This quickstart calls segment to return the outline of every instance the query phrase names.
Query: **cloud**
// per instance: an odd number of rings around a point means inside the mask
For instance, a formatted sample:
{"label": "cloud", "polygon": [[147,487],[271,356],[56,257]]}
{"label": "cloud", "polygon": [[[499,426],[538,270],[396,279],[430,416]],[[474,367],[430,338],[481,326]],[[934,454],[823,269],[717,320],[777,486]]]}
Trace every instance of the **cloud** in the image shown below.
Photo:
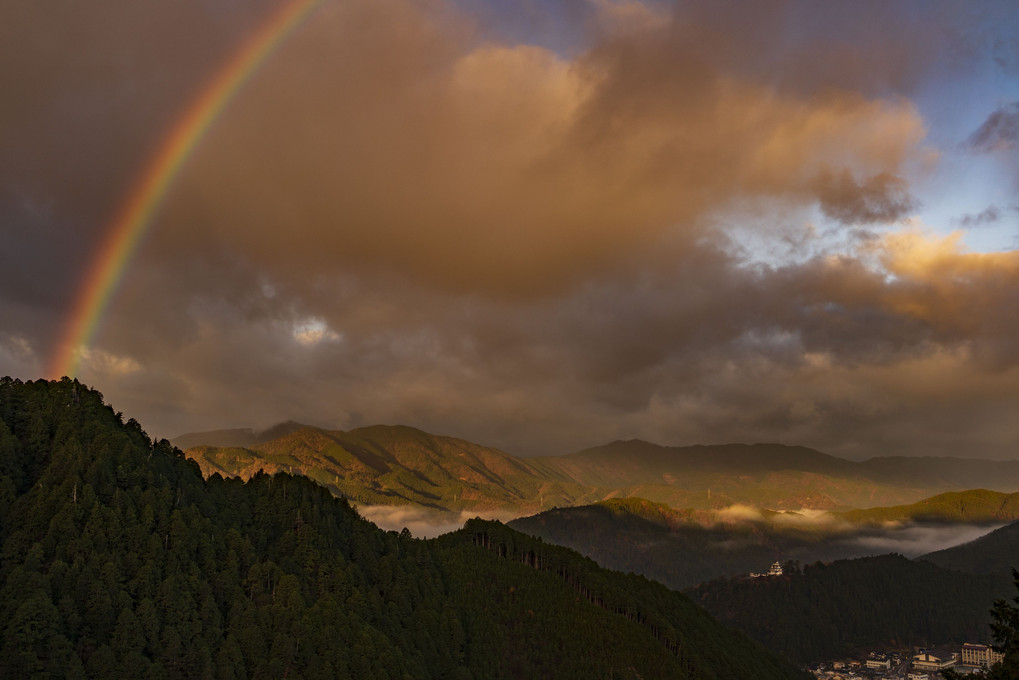
{"label": "cloud", "polygon": [[[1009,456],[1019,428],[1007,414],[1019,405],[1019,370],[1016,366],[1015,255],[966,253],[959,238],[935,238],[918,231],[884,235],[854,257],[823,256],[779,268],[745,267],[721,250],[701,250],[676,257],[666,249],[642,258],[643,270],[590,282],[571,292],[536,302],[437,293],[396,276],[344,273],[295,291],[290,283],[266,297],[256,271],[237,269],[235,285],[191,302],[185,316],[149,314],[155,288],[170,299],[189,299],[193,277],[134,279],[106,330],[106,351],[138,360],[137,385],[110,372],[90,373],[106,394],[122,393],[151,432],[163,436],[228,426],[268,425],[286,418],[344,429],[367,422],[404,423],[502,448],[514,454],[563,453],[615,439],[637,437],[668,444],[776,441],[804,443],[838,455],[923,454]],[[317,318],[343,342],[295,343],[294,327]],[[980,432],[980,447],[972,448],[972,432]]]}
{"label": "cloud", "polygon": [[844,531],[852,528],[847,523],[828,512],[809,508],[803,508],[798,510],[779,513],[771,517],[772,522],[778,525],[798,527],[823,527],[830,531]]}
{"label": "cloud", "polygon": [[1014,148],[1019,138],[1019,102],[1014,102],[1002,106],[992,113],[968,139],[968,146],[976,152],[989,153],[1008,151]]}
{"label": "cloud", "polygon": [[[789,20],[786,10],[773,5],[733,22],[732,17],[631,2],[596,3],[597,29],[574,54],[533,45],[485,40],[484,28],[450,4],[329,2],[281,47],[232,102],[182,172],[150,235],[148,265],[189,268],[196,252],[234,267],[245,261],[283,286],[343,268],[371,271],[381,267],[439,289],[533,298],[555,293],[620,265],[665,236],[690,245],[705,235],[701,219],[727,202],[756,194],[807,203],[817,199],[813,177],[822,166],[864,177],[896,172],[925,134],[922,122],[907,100],[864,96],[836,86],[823,93],[782,90],[749,68],[762,58],[759,26]],[[33,59],[32,79],[4,59],[12,103],[8,123],[20,130],[4,185],[19,188],[7,205],[41,234],[73,219],[73,242],[55,255],[86,254],[156,146],[152,131],[167,130],[204,82],[269,11],[269,3],[161,8],[157,15],[112,5],[88,14],[68,2],[45,13],[22,7],[7,25],[6,50]],[[85,265],[59,268],[53,282],[26,285],[67,291]],[[716,40],[724,17],[732,34],[749,38]],[[197,284],[230,285],[207,272]],[[797,45],[791,53],[817,52],[818,45]],[[190,48],[181,55],[177,35],[187,35]],[[50,307],[70,304],[51,295]],[[840,77],[855,69],[841,64]]]}
{"label": "cloud", "polygon": [[462,511],[458,513],[435,510],[418,506],[400,506],[358,505],[357,510],[360,515],[387,531],[402,531],[405,527],[416,538],[433,538],[439,535],[457,530],[463,527],[467,520],[478,517],[489,520],[496,520],[507,522],[519,516],[511,513]]}
{"label": "cloud", "polygon": [[1014,288],[1019,281],[1019,251],[992,253],[966,253],[961,246],[961,234],[956,233],[944,238],[928,238],[913,230],[885,236],[881,244],[883,266],[898,279],[882,300],[886,308],[900,317],[915,319],[930,329],[938,341],[964,343],[978,354],[987,352],[1004,366],[1015,365],[1008,355],[1017,348],[1011,338],[1019,322],[1019,314],[1012,305],[1015,300]]}
{"label": "cloud", "polygon": [[760,511],[755,508],[748,506],[736,504],[722,509],[715,512],[716,517],[725,522],[733,522],[748,521],[757,522],[764,521]]}
{"label": "cloud", "polygon": [[140,364],[132,357],[124,356],[117,356],[104,351],[92,348],[81,348],[78,361],[88,370],[97,373],[118,376],[129,375],[138,372],[141,368]]}
{"label": "cloud", "polygon": [[1001,210],[996,206],[991,206],[976,214],[967,214],[955,219],[954,222],[959,226],[965,229],[977,228],[996,223],[1001,219],[1002,215]]}
{"label": "cloud", "polygon": [[837,174],[823,170],[818,176],[817,181],[821,208],[825,215],[846,224],[861,224],[892,223],[908,215],[915,207],[913,200],[909,197],[905,182],[902,178],[886,173],[879,173],[858,183],[847,169]]}
{"label": "cloud", "polygon": [[298,321],[293,327],[292,333],[295,340],[299,343],[306,346],[313,345],[323,342],[337,342],[342,340],[342,336],[331,329],[328,326],[322,319],[314,317]]}
{"label": "cloud", "polygon": [[1019,141],[1019,101],[1001,106],[990,115],[968,139],[966,145],[972,152],[992,155],[1012,178],[1013,188],[1019,187],[1019,156],[1014,152]]}
{"label": "cloud", "polygon": [[35,353],[31,344],[26,338],[16,334],[4,333],[0,333],[0,365],[10,366],[19,365],[21,366],[30,365],[35,361]]}
{"label": "cloud", "polygon": [[636,33],[640,34],[663,27],[670,20],[669,13],[664,5],[659,5],[643,2],[639,0],[588,0],[595,7],[596,20],[600,30],[607,34],[622,35]]}
{"label": "cloud", "polygon": [[349,3],[325,6],[314,22],[279,53],[238,97],[183,175],[154,236],[163,254],[191,248],[196,240],[225,245],[286,281],[342,268],[384,268],[441,290],[525,298],[553,295],[616,266],[666,236],[691,245],[704,236],[703,218],[726,203],[752,196],[772,196],[795,202],[836,201],[814,178],[822,168],[845,169],[872,179],[856,188],[858,212],[872,222],[903,207],[891,177],[916,151],[924,135],[924,124],[906,100],[869,99],[852,92],[830,91],[819,97],[782,92],[727,70],[709,43],[688,44],[689,29],[674,21],[641,22],[624,32],[607,35],[584,53],[571,58],[537,46],[476,43],[457,15],[440,20],[418,3]]}
{"label": "cloud", "polygon": [[[561,453],[619,438],[641,437],[671,444],[774,440],[805,443],[847,455],[932,452],[1012,457],[1017,433],[1016,256],[968,253],[960,237],[938,238],[911,226],[912,180],[928,160],[927,123],[908,96],[939,63],[962,10],[916,14],[876,2],[865,12],[830,4],[803,12],[793,3],[642,4],[633,2],[529,3],[515,25],[467,2],[328,2],[281,46],[229,104],[178,175],[109,308],[82,376],[157,435],[294,420],[342,428],[364,423],[404,423],[526,453]],[[10,148],[0,163],[0,211],[7,248],[0,249],[0,315],[5,321],[0,370],[35,378],[112,216],[181,112],[276,4],[228,1],[138,8],[126,3],[13,5],[0,28],[0,84],[8,95],[1,124]],[[766,241],[776,234],[798,234],[797,259],[750,257],[726,225],[733,222]]]}
{"label": "cloud", "polygon": [[890,527],[878,533],[859,536],[850,540],[853,544],[877,554],[896,552],[910,558],[960,545],[974,540],[1000,527],[1002,525],[929,525],[908,524],[900,527]]}

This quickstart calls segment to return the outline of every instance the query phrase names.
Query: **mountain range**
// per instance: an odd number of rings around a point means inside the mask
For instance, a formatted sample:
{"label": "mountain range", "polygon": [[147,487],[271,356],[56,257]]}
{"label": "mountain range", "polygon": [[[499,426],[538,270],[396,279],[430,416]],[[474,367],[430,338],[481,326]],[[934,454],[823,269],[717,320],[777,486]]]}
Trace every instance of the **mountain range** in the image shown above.
{"label": "mountain range", "polygon": [[124,678],[356,678],[362,680],[405,678],[475,680],[531,677],[586,678],[590,677],[791,680],[805,677],[792,664],[739,633],[723,627],[683,595],[647,579],[605,570],[577,553],[525,535],[494,521],[472,520],[462,529],[428,541],[376,528],[339,497],[302,475],[255,473],[247,481],[202,475],[198,466],[165,440],[152,441],[134,419],[127,422],[95,392],[74,380],[23,382],[3,377],[0,388],[0,677]]}
{"label": "mountain range", "polygon": [[[197,445],[185,450],[207,476],[215,473],[247,479],[259,471],[301,474],[331,489],[334,493],[359,503],[391,505],[411,504],[448,511],[509,509],[529,511],[560,504],[569,505],[597,500],[608,492],[576,482],[539,460],[517,458],[497,450],[459,439],[432,435],[413,428],[400,426],[373,426],[345,432],[284,424],[263,433],[228,431],[213,432],[208,439],[221,442],[221,446]],[[174,441],[196,442],[205,438],[201,435],[187,435]]]}
{"label": "mountain range", "polygon": [[[838,480],[839,469],[862,469],[805,448],[768,445],[677,449],[627,441],[557,459],[520,459],[487,447],[406,428],[380,426],[335,433],[288,422],[268,433],[222,431],[217,446],[193,447],[205,456],[200,465],[166,441],[152,441],[135,420],[124,421],[96,392],[73,380],[26,383],[4,377],[0,389],[0,677],[99,677],[488,678],[543,677],[796,678],[802,675],[768,647],[802,663],[875,645],[898,646],[987,639],[987,608],[1008,590],[1007,568],[1019,552],[1019,524],[1012,522],[972,542],[912,559],[897,555],[800,563],[789,555],[833,545],[832,536],[880,537],[892,527],[929,528],[1016,520],[1017,495],[982,489],[947,493],[896,506],[823,513],[735,506],[676,509],[664,503],[619,495],[657,473],[686,466],[709,479],[722,472],[719,459],[742,462],[735,476],[762,482],[781,465]],[[410,504],[430,493],[434,507],[518,507],[550,495],[585,504],[548,510],[507,524],[477,519],[434,540],[417,540],[408,532],[382,531],[356,514],[340,482],[368,497]],[[786,559],[782,576],[710,578],[687,592],[714,615],[757,639],[758,643],[722,627],[684,596],[642,576],[607,570],[581,554],[557,545],[579,538],[592,543],[580,549],[621,570],[640,572],[675,586],[696,571],[752,559],[760,570],[779,554]],[[940,484],[958,462],[942,458],[914,477]],[[348,472],[328,489],[312,480],[326,463]],[[615,488],[606,449],[634,452],[620,461]],[[678,486],[679,477],[662,477],[663,487]],[[980,480],[980,461],[965,480]],[[236,467],[248,480],[232,478]]]}
{"label": "mountain range", "polygon": [[[417,505],[458,512],[502,509],[518,515],[508,526],[544,541],[572,548],[607,567],[642,574],[676,589],[685,589],[717,617],[802,663],[850,653],[865,646],[901,646],[988,640],[987,613],[992,601],[1006,594],[1019,547],[1019,462],[953,458],[880,457],[860,462],[843,460],[806,447],[769,444],[668,447],[637,440],[619,441],[561,456],[519,458],[492,448],[404,427],[378,426],[342,432],[284,423],[264,432],[227,432],[191,435],[177,440],[207,473],[248,476],[260,469],[284,469],[320,480],[338,494],[363,503]],[[748,579],[747,573],[764,571],[774,560],[786,564],[784,576]],[[883,553],[903,550],[918,559]],[[963,544],[931,552],[939,544]]]}
{"label": "mountain range", "polygon": [[183,435],[173,440],[208,474],[248,478],[259,470],[299,473],[358,503],[394,505],[412,504],[453,512],[503,510],[526,514],[556,507],[581,505],[617,497],[639,497],[677,508],[718,509],[741,503],[775,510],[813,509],[838,511],[913,503],[943,492],[980,488],[1003,492],[1019,492],[1019,462],[955,458],[880,457],[861,462],[843,460],[806,447],[770,444],[667,447],[638,440],[620,441],[562,456],[517,457],[497,449],[404,426],[373,426],[343,432],[284,422],[266,431],[230,430]]}

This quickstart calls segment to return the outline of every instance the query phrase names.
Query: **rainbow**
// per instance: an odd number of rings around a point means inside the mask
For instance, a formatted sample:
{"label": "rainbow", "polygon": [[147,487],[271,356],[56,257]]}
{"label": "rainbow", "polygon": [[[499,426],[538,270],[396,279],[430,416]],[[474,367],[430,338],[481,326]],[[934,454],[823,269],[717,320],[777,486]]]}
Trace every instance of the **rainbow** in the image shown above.
{"label": "rainbow", "polygon": [[274,12],[213,77],[173,127],[149,162],[135,187],[118,210],[91,265],[50,362],[48,375],[55,380],[63,376],[75,377],[81,357],[91,342],[130,261],[174,180],[198,144],[237,93],[273,52],[312,12],[324,0],[288,0]]}

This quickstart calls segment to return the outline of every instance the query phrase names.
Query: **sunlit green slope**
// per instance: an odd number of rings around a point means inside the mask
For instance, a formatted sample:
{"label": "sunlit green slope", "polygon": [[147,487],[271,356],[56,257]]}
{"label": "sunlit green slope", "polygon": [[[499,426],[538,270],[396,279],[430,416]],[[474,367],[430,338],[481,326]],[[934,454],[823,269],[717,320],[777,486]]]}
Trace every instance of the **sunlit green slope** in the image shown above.
{"label": "sunlit green slope", "polygon": [[432,435],[410,427],[394,426],[375,426],[344,432],[302,427],[277,438],[255,443],[250,448],[198,446],[188,450],[188,455],[197,461],[206,475],[217,473],[248,478],[260,470],[270,473],[280,471],[308,476],[339,494],[356,502],[374,504],[415,504],[445,510],[495,510],[534,511],[547,507],[593,501],[602,497],[606,491],[575,483],[565,476],[493,449],[455,438]]}
{"label": "sunlit green slope", "polygon": [[502,510],[525,514],[549,508],[584,504],[616,497],[641,497],[676,508],[717,509],[738,503],[776,510],[814,509],[835,511],[908,504],[939,493],[981,487],[1006,492],[1019,491],[1019,461],[878,458],[863,462],[842,460],[808,448],[774,444],[665,447],[637,440],[618,442],[564,456],[522,458],[460,439],[432,435],[410,427],[378,426],[342,432],[284,423],[267,432],[229,431],[187,435],[188,455],[198,461],[204,472],[247,478],[260,469],[306,475],[359,503],[398,505],[411,504],[452,511]]}
{"label": "sunlit green slope", "polygon": [[959,492],[948,492],[907,505],[853,510],[838,514],[841,518],[856,524],[878,524],[890,522],[918,521],[933,522],[966,522],[970,523],[1011,522],[1019,519],[1019,493],[1008,494],[982,489],[975,489]]}

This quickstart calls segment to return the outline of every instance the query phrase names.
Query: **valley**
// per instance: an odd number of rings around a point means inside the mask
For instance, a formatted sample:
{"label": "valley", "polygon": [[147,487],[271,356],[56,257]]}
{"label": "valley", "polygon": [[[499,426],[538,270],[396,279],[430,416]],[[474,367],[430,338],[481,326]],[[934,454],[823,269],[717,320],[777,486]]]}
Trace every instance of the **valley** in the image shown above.
{"label": "valley", "polygon": [[[842,460],[807,448],[774,444],[668,447],[637,441],[619,442],[558,457],[524,458],[469,442],[402,427],[379,426],[342,432],[289,424],[221,444],[192,446],[187,451],[207,474],[248,476],[263,468],[310,476],[360,506],[366,515],[392,531],[408,525],[424,535],[454,531],[475,514],[499,519],[523,534],[572,549],[615,571],[637,573],[687,593],[716,617],[803,665],[867,650],[989,640],[987,613],[994,601],[1009,594],[1009,570],[1019,554],[1019,462],[948,459],[877,458],[861,462]],[[780,576],[750,578],[774,562],[785,567]],[[189,434],[184,443],[197,443],[203,436]]]}

